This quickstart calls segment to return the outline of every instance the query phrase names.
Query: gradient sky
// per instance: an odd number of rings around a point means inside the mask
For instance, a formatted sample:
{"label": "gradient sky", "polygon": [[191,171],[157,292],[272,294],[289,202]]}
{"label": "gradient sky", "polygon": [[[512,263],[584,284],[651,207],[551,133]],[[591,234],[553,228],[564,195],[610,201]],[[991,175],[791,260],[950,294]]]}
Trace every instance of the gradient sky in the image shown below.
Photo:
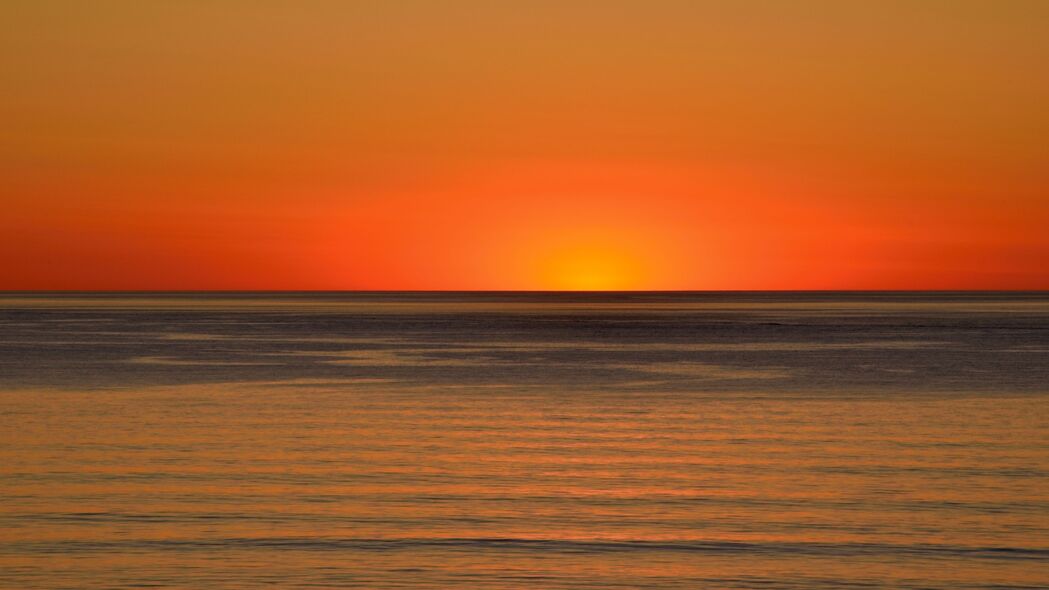
{"label": "gradient sky", "polygon": [[0,289],[1049,289],[1049,2],[996,0],[800,1],[599,0],[151,1],[6,0],[0,7]]}

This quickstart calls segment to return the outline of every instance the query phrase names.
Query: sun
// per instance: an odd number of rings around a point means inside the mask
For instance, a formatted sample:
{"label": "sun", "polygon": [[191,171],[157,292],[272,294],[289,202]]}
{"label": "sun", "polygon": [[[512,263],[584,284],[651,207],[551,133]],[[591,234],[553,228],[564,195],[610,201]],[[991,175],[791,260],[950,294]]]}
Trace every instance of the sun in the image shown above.
{"label": "sun", "polygon": [[673,289],[676,271],[681,267],[679,248],[667,231],[662,234],[639,224],[631,226],[624,221],[617,223],[587,223],[574,219],[544,220],[540,223],[522,223],[508,231],[492,233],[492,247],[481,249],[487,253],[486,265],[492,277],[503,277],[503,284],[512,285],[514,289],[549,291],[635,291]]}
{"label": "sun", "polygon": [[642,288],[644,284],[645,266],[637,254],[624,244],[608,241],[571,244],[553,250],[544,262],[541,281],[544,287],[553,290],[598,291],[631,290]]}

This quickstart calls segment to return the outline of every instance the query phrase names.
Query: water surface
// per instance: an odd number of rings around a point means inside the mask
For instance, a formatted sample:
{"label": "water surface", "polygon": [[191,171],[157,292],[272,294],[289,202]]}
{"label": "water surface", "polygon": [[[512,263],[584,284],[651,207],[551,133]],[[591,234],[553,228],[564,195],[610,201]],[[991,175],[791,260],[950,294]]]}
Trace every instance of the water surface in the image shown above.
{"label": "water surface", "polygon": [[1040,588],[1049,586],[1049,297],[1038,293],[318,294],[11,294],[0,297],[0,584],[10,588],[256,587],[473,588]]}

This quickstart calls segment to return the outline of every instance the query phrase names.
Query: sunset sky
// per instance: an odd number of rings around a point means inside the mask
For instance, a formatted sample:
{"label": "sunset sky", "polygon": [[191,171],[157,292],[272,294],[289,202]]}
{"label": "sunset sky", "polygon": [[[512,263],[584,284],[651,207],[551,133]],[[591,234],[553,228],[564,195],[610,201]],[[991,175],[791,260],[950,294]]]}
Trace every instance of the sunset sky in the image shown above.
{"label": "sunset sky", "polygon": [[7,0],[0,7],[0,289],[1049,289],[1049,2],[1009,0],[758,1],[626,0],[122,1]]}

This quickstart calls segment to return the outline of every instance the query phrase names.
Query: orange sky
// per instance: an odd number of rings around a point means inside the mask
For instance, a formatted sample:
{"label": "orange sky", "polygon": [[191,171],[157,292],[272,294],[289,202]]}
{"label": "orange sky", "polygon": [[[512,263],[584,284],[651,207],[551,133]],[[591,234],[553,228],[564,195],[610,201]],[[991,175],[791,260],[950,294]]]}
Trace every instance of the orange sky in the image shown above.
{"label": "orange sky", "polygon": [[578,0],[498,2],[489,0],[126,2],[14,1],[0,6],[0,264],[1,289],[1049,289],[1049,1],[821,1]]}

